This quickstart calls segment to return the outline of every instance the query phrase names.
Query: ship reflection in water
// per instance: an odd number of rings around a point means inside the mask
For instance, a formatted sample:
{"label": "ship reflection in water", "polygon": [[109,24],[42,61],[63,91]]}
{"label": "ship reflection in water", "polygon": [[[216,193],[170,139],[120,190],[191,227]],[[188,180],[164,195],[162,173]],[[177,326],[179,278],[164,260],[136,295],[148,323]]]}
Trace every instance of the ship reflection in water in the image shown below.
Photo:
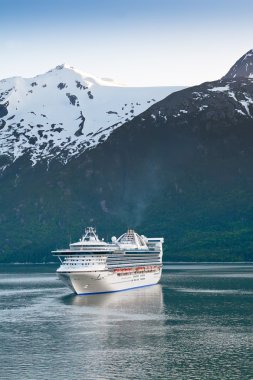
{"label": "ship reflection in water", "polygon": [[120,311],[130,313],[138,313],[142,314],[153,313],[161,313],[163,309],[163,294],[161,284],[150,286],[142,288],[112,293],[98,295],[82,296],[72,294],[65,296],[61,297],[61,301],[66,305],[70,305],[82,307],[89,307],[98,308],[110,311],[114,310],[118,312]]}

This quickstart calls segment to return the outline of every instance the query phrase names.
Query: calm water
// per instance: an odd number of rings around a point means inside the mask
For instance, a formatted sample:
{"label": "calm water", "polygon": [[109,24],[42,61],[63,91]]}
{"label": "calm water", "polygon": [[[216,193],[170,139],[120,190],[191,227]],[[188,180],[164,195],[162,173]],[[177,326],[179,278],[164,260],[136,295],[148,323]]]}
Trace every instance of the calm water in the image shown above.
{"label": "calm water", "polygon": [[232,379],[245,380],[253,379],[253,265],[170,265],[165,267],[160,285],[131,291],[100,296],[74,296],[55,278],[55,266],[25,266],[17,265],[0,267],[0,379],[31,380],[67,379],[71,380],[92,379],[149,379],[188,380],[192,379],[205,380]]}

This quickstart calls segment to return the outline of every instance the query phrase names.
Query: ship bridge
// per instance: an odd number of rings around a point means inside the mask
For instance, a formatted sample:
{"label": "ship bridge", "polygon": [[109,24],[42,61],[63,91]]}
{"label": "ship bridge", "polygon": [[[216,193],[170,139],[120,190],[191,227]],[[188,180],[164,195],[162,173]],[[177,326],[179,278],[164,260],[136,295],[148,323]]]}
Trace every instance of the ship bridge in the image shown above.
{"label": "ship bridge", "polygon": [[95,228],[91,227],[87,227],[85,230],[85,232],[81,239],[78,242],[70,244],[70,248],[92,247],[99,247],[108,246],[108,243],[104,242],[103,238],[102,240],[99,239],[97,234]]}

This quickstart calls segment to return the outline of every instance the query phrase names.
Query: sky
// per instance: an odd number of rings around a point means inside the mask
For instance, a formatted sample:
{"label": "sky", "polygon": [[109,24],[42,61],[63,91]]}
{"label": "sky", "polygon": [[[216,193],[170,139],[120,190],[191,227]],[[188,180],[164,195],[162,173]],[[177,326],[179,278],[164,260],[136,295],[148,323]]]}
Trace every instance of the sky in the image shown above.
{"label": "sky", "polygon": [[82,71],[100,77],[112,78],[118,82],[136,86],[154,86],[183,85],[188,86],[218,79],[226,73],[236,60],[253,47],[253,0],[73,0],[0,0],[0,44],[1,48],[0,67],[0,79],[15,76],[31,77],[49,70],[62,63],[67,63]]}

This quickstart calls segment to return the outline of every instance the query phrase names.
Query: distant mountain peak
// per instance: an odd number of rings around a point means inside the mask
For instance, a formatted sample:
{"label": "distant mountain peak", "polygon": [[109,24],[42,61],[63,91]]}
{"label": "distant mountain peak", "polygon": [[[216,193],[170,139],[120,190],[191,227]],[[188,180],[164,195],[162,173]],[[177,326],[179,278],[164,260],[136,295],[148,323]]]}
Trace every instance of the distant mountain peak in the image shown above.
{"label": "distant mountain peak", "polygon": [[[114,87],[128,87],[123,84],[115,82],[114,79],[108,78],[100,78],[84,71],[82,71],[69,64],[64,63],[58,65],[52,69],[48,70],[49,75],[51,73],[55,75],[62,76],[65,71],[66,75],[76,76],[76,75],[80,77],[80,79],[86,82],[87,82],[88,87],[90,85],[96,85]],[[37,77],[41,75],[45,74],[43,74],[37,75]]]}
{"label": "distant mountain peak", "polygon": [[236,62],[230,69],[228,72],[222,79],[226,79],[243,78],[252,78],[253,80],[253,49],[251,49],[238,60]]}

